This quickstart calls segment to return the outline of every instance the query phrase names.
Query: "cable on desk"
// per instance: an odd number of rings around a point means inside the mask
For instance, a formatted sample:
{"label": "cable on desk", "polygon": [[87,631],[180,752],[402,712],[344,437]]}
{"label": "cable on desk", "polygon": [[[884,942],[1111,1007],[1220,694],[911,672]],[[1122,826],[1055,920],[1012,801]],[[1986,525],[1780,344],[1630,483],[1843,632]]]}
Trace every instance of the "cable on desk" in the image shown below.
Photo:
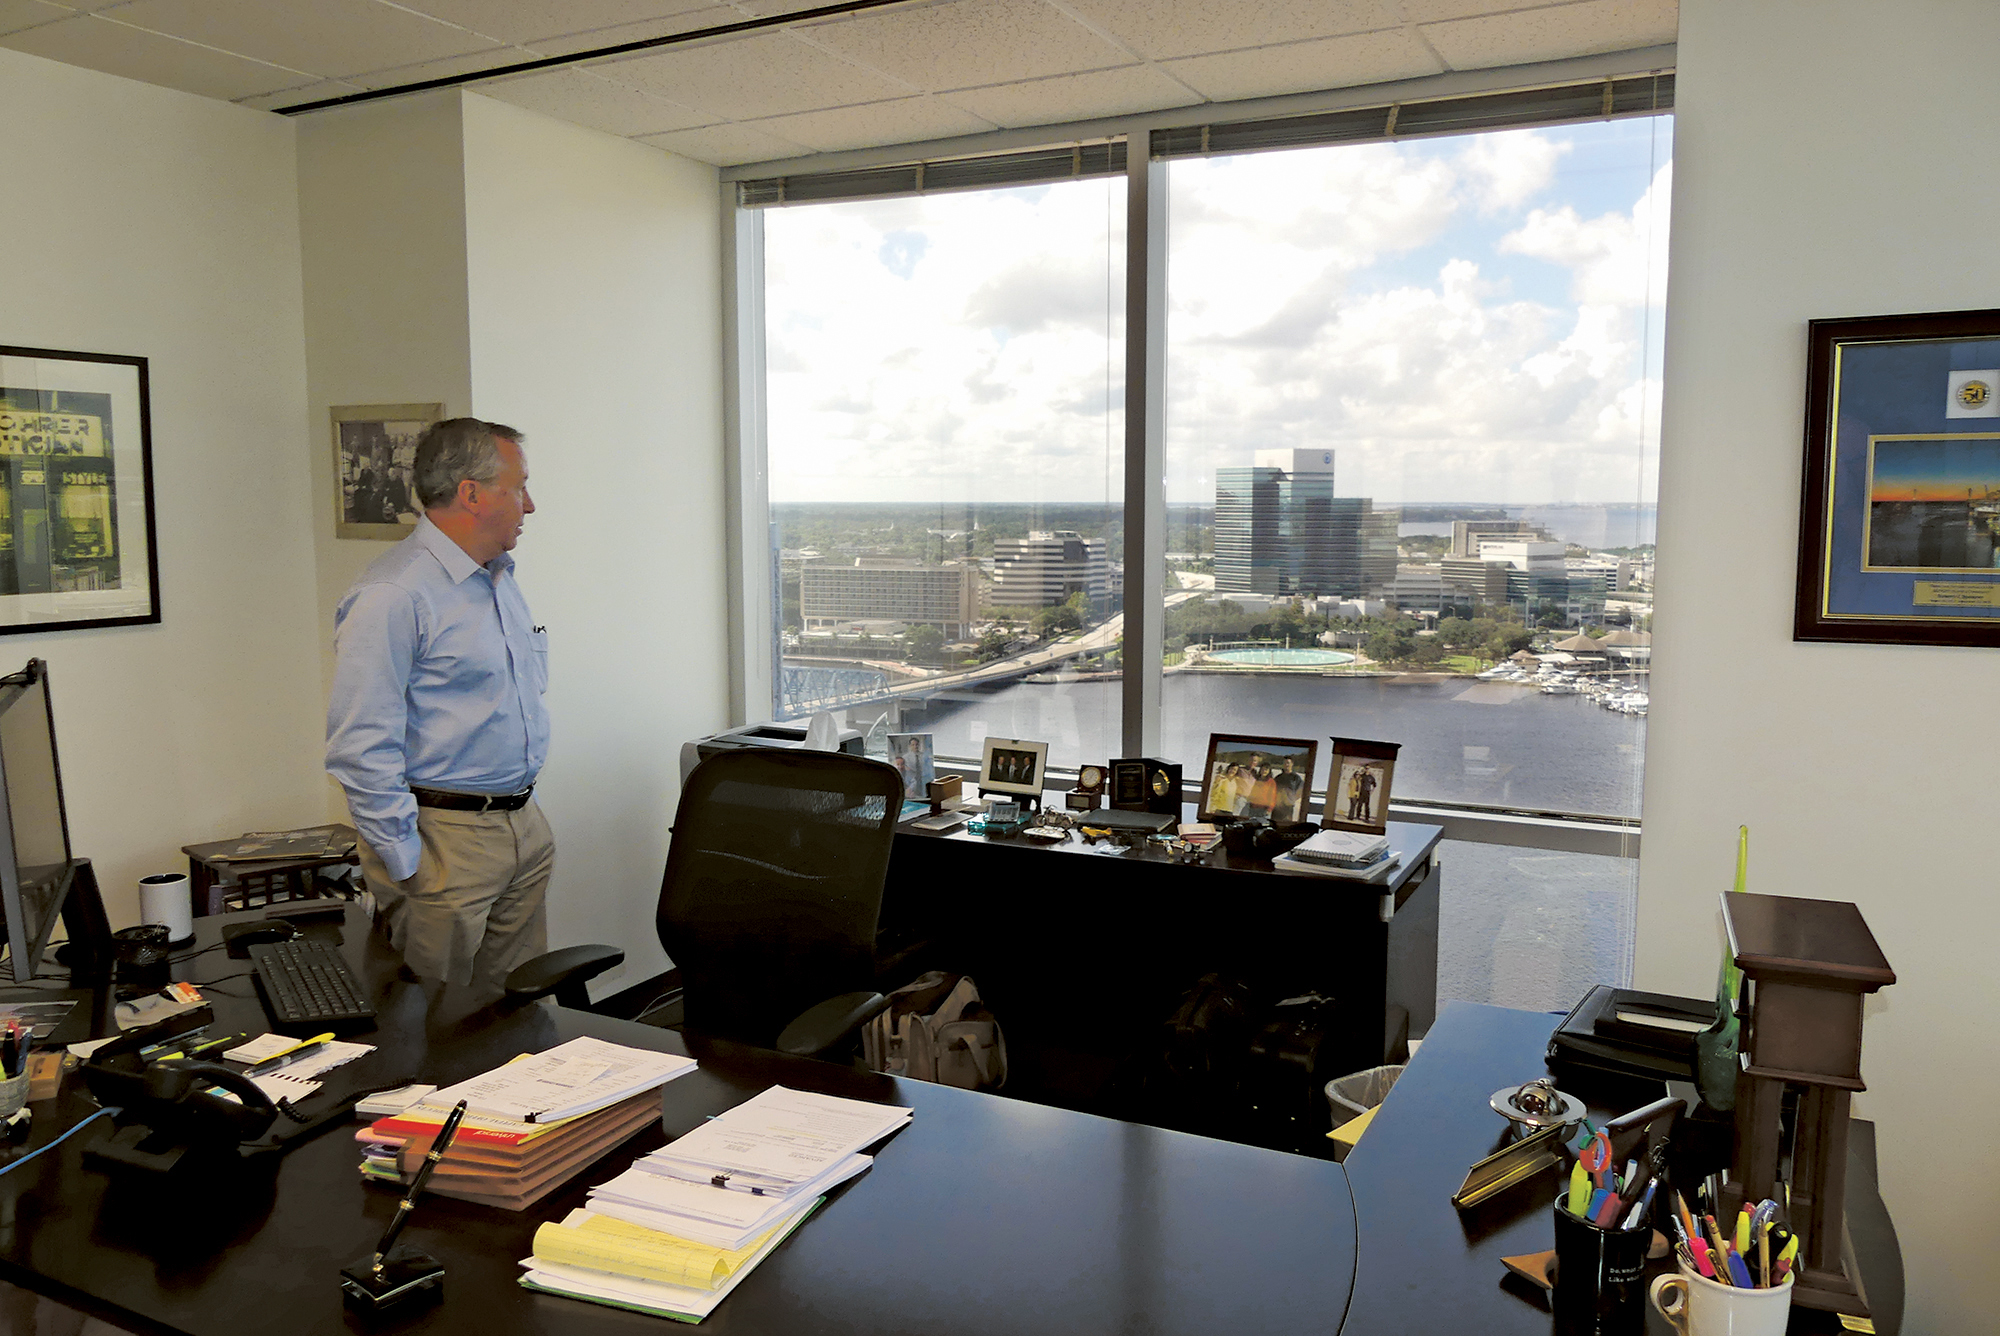
{"label": "cable on desk", "polygon": [[0,1173],[9,1172],[33,1160],[47,1151],[55,1147],[98,1119],[110,1115],[114,1116],[123,1111],[117,1107],[106,1107],[100,1109],[41,1147],[20,1157],[0,1165]]}
{"label": "cable on desk", "polygon": [[193,959],[214,950],[224,949],[230,944],[226,940],[182,954],[177,954],[169,957],[170,963],[179,963]]}

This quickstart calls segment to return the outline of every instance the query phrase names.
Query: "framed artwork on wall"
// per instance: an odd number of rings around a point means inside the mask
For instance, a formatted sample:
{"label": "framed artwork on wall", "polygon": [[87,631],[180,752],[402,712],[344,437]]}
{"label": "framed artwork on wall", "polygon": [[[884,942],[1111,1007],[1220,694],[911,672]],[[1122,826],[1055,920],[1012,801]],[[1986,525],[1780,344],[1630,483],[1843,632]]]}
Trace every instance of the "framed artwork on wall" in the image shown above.
{"label": "framed artwork on wall", "polygon": [[151,623],[161,621],[154,515],[148,363],[141,357],[0,345],[0,634]]}
{"label": "framed artwork on wall", "polygon": [[1808,330],[1808,389],[1794,640],[1969,646],[2000,646],[2000,310],[1812,321]]}
{"label": "framed artwork on wall", "polygon": [[427,428],[443,417],[443,403],[334,406],[331,411],[335,474],[336,537],[398,541],[410,535],[422,510],[414,486],[414,454],[417,440]]}

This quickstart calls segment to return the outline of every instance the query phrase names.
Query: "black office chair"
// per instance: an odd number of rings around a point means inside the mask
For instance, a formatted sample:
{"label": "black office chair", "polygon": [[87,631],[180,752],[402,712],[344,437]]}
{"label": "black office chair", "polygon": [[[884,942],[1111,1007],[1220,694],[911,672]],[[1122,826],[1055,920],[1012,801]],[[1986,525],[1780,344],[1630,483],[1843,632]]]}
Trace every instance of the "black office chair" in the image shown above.
{"label": "black office chair", "polygon": [[[680,796],[657,912],[658,938],[681,974],[686,1031],[809,1056],[830,1056],[887,1004],[876,986],[875,941],[890,850],[903,799],[901,774],[883,762],[830,752],[748,749],[714,755],[690,773]],[[509,998],[518,1003],[553,994],[561,1005],[589,1009],[585,981],[623,961],[623,952],[608,946],[578,946],[550,953],[518,967],[505,981]]]}

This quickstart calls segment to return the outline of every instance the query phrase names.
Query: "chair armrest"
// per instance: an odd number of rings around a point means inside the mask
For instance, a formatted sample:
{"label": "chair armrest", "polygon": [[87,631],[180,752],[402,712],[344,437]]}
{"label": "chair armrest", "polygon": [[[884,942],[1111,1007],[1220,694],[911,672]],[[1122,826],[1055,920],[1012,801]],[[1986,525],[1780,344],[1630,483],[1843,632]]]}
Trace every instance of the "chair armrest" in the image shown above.
{"label": "chair armrest", "polygon": [[506,998],[513,1003],[526,1003],[554,993],[559,1005],[588,1011],[590,1003],[586,986],[588,980],[623,963],[626,953],[608,945],[580,945],[556,950],[531,959],[511,971],[504,981]]}
{"label": "chair armrest", "polygon": [[854,992],[836,997],[815,1005],[791,1022],[778,1037],[777,1046],[782,1053],[816,1058],[856,1034],[860,1027],[889,1006],[887,998],[877,992]]}

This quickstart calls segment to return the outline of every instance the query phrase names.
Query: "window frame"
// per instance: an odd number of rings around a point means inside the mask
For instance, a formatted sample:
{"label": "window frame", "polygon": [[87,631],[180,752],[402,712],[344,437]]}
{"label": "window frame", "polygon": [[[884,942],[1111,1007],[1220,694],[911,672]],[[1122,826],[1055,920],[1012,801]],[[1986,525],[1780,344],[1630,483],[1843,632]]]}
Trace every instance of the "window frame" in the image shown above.
{"label": "window frame", "polygon": [[[1671,114],[1675,47],[1668,46],[1343,89],[723,168],[721,212],[729,718],[738,728],[770,717],[782,649],[772,629],[778,603],[768,487],[764,349],[765,285],[763,212],[767,208],[926,192],[927,163],[951,164],[955,171],[929,170],[931,189],[970,190],[1024,183],[986,178],[1009,167],[966,164],[987,154],[1059,162],[1050,145],[1066,146],[1081,175],[1105,176],[1121,157],[1126,186],[1124,562],[1126,590],[1157,590],[1164,585],[1168,518],[1165,488],[1166,165],[1172,158],[1276,150],[1318,143],[1362,143]],[[1638,858],[1641,828],[1637,819],[1516,811],[1439,802],[1393,801],[1392,817],[1444,826],[1446,839]],[[1120,730],[1125,755],[1153,755],[1161,736],[1163,609],[1155,599],[1127,599]],[[1549,95],[1601,88],[1595,114],[1567,115]],[[810,175],[818,187],[790,194],[786,179]],[[1635,88],[1639,79],[1652,80],[1652,105]],[[940,761],[939,774],[977,769]],[[839,194],[845,175],[855,193]]]}

